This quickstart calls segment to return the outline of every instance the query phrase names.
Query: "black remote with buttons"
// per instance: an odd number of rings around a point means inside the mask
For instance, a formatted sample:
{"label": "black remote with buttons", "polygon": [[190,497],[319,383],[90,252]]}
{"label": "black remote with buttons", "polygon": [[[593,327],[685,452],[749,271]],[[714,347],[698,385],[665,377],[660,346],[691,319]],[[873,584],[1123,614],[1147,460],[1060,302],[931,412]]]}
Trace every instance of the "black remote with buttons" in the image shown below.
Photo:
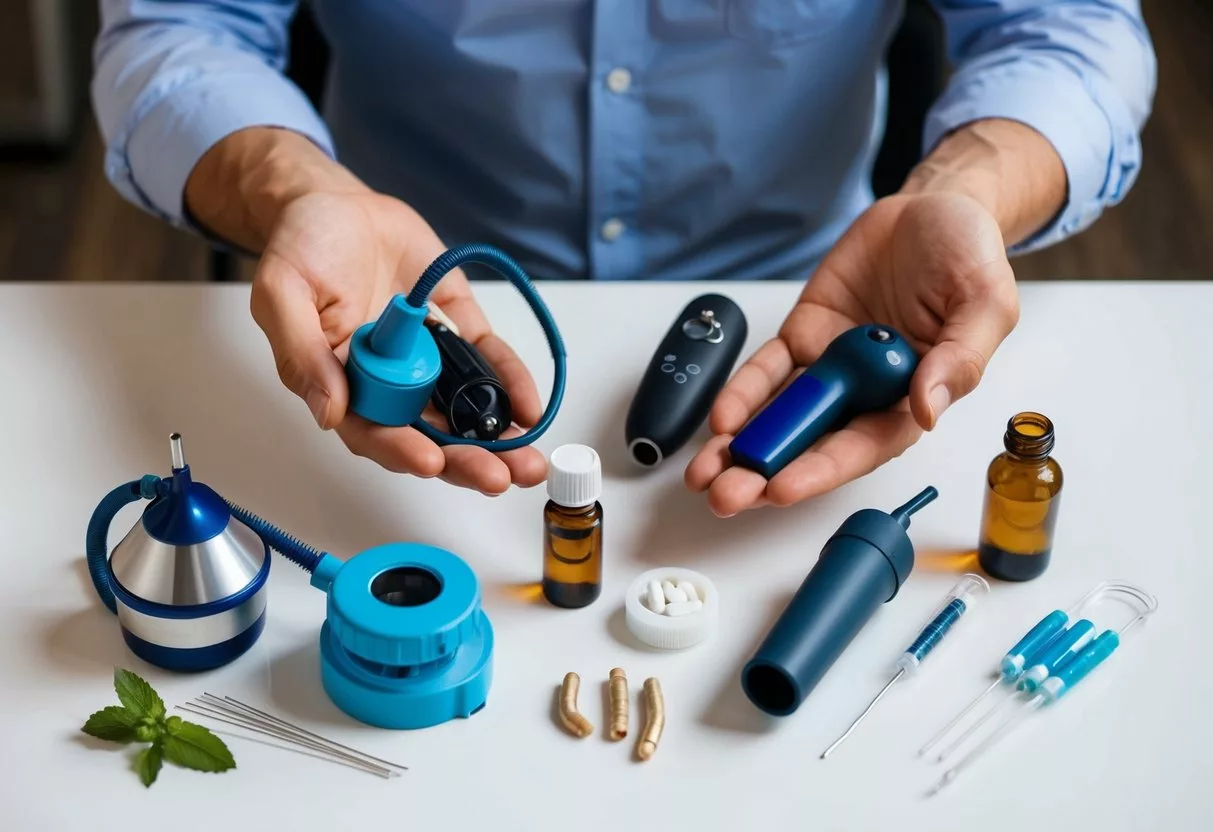
{"label": "black remote with buttons", "polygon": [[740,308],[728,298],[717,294],[707,294],[694,299],[680,313],[656,350],[637,390],[626,419],[625,434],[629,454],[641,466],[653,468],[678,451],[695,433],[707,418],[716,397],[727,381],[747,338],[747,322]]}

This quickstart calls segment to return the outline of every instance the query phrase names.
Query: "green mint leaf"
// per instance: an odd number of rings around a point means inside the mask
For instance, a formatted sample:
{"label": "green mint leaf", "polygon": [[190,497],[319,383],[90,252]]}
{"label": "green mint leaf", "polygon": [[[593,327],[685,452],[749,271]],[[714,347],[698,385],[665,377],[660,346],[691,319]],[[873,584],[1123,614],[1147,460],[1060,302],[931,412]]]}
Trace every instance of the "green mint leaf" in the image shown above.
{"label": "green mint leaf", "polygon": [[176,731],[164,735],[162,741],[164,757],[171,762],[189,769],[207,772],[220,772],[236,767],[234,759],[225,744],[205,727],[184,720]]}
{"label": "green mint leaf", "polygon": [[122,743],[128,743],[136,739],[136,730],[138,718],[128,710],[120,706],[109,706],[92,714],[81,729],[85,734],[104,740]]}
{"label": "green mint leaf", "polygon": [[155,781],[162,765],[163,756],[161,747],[157,742],[141,750],[135,760],[135,766],[138,774],[145,787],[150,787]]}
{"label": "green mint leaf", "polygon": [[116,693],[124,706],[137,717],[157,719],[164,716],[166,712],[164,703],[152,686],[136,674],[125,669],[115,669],[114,682]]}

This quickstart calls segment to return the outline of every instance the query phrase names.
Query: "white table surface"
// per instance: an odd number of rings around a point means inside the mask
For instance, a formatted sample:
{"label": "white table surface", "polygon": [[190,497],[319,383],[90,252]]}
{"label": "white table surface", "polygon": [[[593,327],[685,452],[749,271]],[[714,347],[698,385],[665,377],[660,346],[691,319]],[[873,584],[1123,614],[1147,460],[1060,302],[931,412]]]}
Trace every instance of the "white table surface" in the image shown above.
{"label": "white table surface", "polygon": [[[793,285],[540,285],[567,338],[571,373],[565,406],[539,448],[580,441],[596,446],[605,459],[606,579],[601,600],[577,612],[528,601],[526,587],[539,579],[542,489],[516,490],[498,499],[382,471],[315,429],[304,406],[279,385],[266,342],[249,317],[247,286],[0,285],[0,529],[1,533],[0,639],[0,827],[13,830],[211,829],[618,830],[637,823],[647,829],[960,829],[1207,830],[1212,828],[1213,667],[1205,648],[1213,558],[1209,542],[1213,329],[1213,284],[1023,285],[1021,324],[995,358],[979,391],[949,410],[939,428],[895,462],[811,504],[717,520],[680,479],[693,445],[653,473],[636,474],[623,455],[622,416],[651,352],[681,306],[701,291],[722,290],[737,299],[751,321],[747,353],[773,333],[799,289]],[[145,473],[169,474],[168,434],[180,430],[196,477],[317,546],[345,556],[384,542],[416,539],[447,547],[473,564],[496,632],[495,677],[486,710],[469,719],[415,732],[381,731],[350,721],[327,700],[319,684],[316,639],[326,599],[281,558],[271,571],[268,628],[253,650],[225,668],[199,676],[167,674],[134,659],[90,586],[83,557],[85,527],[93,507],[111,487]],[[892,508],[929,483],[942,495],[912,521],[919,565],[897,598],[879,611],[793,717],[764,718],[741,694],[738,673],[837,525],[861,507]],[[1053,565],[1040,580],[998,585],[913,682],[893,691],[859,732],[826,762],[817,757],[886,678],[887,667],[958,577],[946,553],[972,550],[977,535],[985,466],[998,450],[1008,416],[1036,408],[1055,420],[1065,482]],[[1161,608],[1090,680],[934,798],[923,796],[942,770],[914,757],[918,746],[985,684],[989,667],[1035,620],[1106,578],[1133,579],[1158,595]],[[123,750],[87,739],[77,730],[91,711],[116,702],[110,681],[115,665],[145,674],[173,706],[207,691],[235,696],[412,769],[390,781],[228,735],[239,769],[209,776],[166,765],[153,789],[140,786]],[[622,592],[636,574],[656,565],[687,565],[707,573],[722,591],[721,627],[711,641],[683,653],[661,654],[634,647],[622,623]],[[495,326],[528,358],[545,392],[551,371],[540,331],[508,286],[477,288]],[[653,674],[663,682],[668,717],[659,752],[649,763],[633,762],[641,680]],[[600,685],[614,665],[626,668],[633,690],[631,739],[606,742]],[[582,708],[600,732],[580,742],[560,731],[553,718],[553,691],[569,669],[583,676]],[[132,505],[114,522],[111,544],[137,519]]]}

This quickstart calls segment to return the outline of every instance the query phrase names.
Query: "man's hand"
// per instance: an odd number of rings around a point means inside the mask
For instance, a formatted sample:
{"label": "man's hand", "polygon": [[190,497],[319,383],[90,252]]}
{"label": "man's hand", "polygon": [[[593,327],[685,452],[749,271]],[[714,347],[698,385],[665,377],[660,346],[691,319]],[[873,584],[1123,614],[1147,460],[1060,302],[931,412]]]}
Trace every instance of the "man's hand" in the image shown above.
{"label": "man's hand", "polygon": [[[252,286],[251,312],[269,340],[281,382],[304,401],[321,429],[334,429],[350,450],[393,471],[443,480],[494,495],[506,491],[512,483],[532,487],[546,477],[546,461],[538,449],[528,448],[497,454],[472,446],[439,447],[412,427],[394,428],[372,424],[347,411],[348,389],[343,366],[352,334],[361,325],[378,317],[392,295],[407,291],[430,263],[447,249],[426,222],[404,203],[370,190],[301,137],[281,131],[255,129],[226,138],[200,161],[186,190],[191,213],[214,232],[262,254]],[[517,424],[525,430],[540,418],[543,409],[533,380],[513,350],[493,333],[462,272],[453,271],[440,282],[430,298],[459,328],[461,336],[476,346],[495,369],[508,390]],[[443,430],[448,428],[430,411],[426,416]],[[518,426],[504,435],[518,435]]]}
{"label": "man's hand", "polygon": [[[1005,248],[1024,239],[1058,213],[1067,195],[1067,174],[1055,149],[1037,131],[1017,122],[995,119],[974,122],[947,137],[912,174],[900,194],[880,200],[858,219],[823,261],[778,333],[741,368],[719,396],[709,419],[715,436],[689,464],[684,477],[692,491],[708,491],[711,508],[722,517],[765,504],[784,506],[817,496],[865,474],[904,452],[926,431],[934,428],[946,408],[978,386],[989,358],[1018,322],[1018,296]],[[922,358],[907,398],[888,412],[864,415],[822,439],[768,482],[756,473],[732,466],[727,447],[734,434],[786,384],[795,368],[813,363],[832,339],[853,326],[881,322],[902,332]]]}
{"label": "man's hand", "polygon": [[[924,431],[933,428],[947,407],[976,388],[989,358],[1018,321],[1017,290],[998,224],[976,199],[956,194],[896,195],[877,202],[851,228],[822,263],[777,335],[758,350],[722,390],[709,417],[714,437],[688,466],[685,478],[691,490],[708,490],[711,509],[724,517],[766,503],[784,506],[817,496],[869,472],[908,449]],[[813,364],[831,340],[846,330],[871,321],[886,324],[901,332],[923,358],[912,381],[909,397],[889,412],[862,415],[822,440],[768,481],[759,474],[730,464],[727,445],[744,424],[780,390],[795,368]]]}

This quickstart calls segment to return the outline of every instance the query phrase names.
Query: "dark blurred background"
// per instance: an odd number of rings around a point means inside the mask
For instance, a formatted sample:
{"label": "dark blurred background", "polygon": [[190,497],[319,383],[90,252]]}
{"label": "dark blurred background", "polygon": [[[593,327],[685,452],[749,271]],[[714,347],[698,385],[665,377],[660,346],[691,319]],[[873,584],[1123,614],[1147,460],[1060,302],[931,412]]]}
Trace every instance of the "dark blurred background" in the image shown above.
{"label": "dark blurred background", "polygon": [[[251,264],[232,261],[210,250],[201,239],[170,228],[122,200],[103,177],[103,151],[87,99],[91,44],[98,25],[94,0],[0,0],[0,249],[0,280],[41,281],[192,281],[248,279]],[[1144,10],[1158,54],[1159,81],[1153,114],[1144,134],[1144,169],[1135,187],[1122,204],[1108,211],[1095,226],[1072,240],[1014,261],[1019,279],[1213,279],[1213,40],[1213,3],[1208,0],[1154,0]],[[919,153],[918,138],[923,112],[945,79],[939,28],[925,1],[909,0],[905,21],[889,52],[891,92],[890,127],[873,179],[879,194],[895,189]],[[316,99],[320,96],[327,52],[304,7],[294,24],[290,75]]]}

